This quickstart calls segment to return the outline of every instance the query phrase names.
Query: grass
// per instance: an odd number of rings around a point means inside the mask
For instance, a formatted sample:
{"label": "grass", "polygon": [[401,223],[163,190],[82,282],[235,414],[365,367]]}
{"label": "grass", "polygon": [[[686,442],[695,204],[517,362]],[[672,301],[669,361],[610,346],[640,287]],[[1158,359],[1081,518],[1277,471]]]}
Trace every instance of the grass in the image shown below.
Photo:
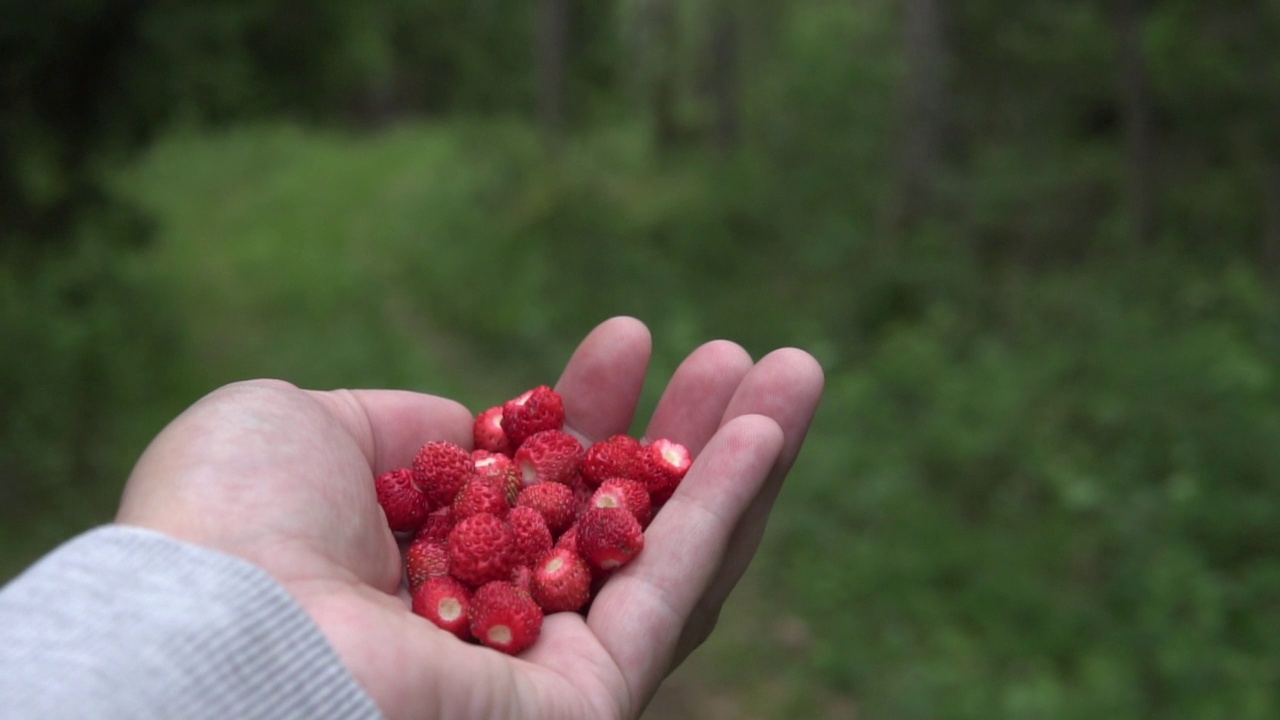
{"label": "grass", "polygon": [[212,142],[183,136],[155,149],[127,181],[136,199],[159,221],[160,237],[150,257],[152,271],[174,289],[173,297],[183,317],[192,350],[213,385],[245,377],[275,376],[313,387],[377,385],[415,387],[444,383],[437,392],[459,392],[468,382],[462,373],[442,371],[453,355],[450,341],[429,325],[430,310],[420,306],[403,270],[403,249],[417,242],[416,252],[428,257],[452,240],[394,222],[410,214],[414,196],[450,182],[444,170],[451,161],[439,138],[396,136],[374,143],[350,143],[337,136],[308,136],[287,127],[226,135]]}

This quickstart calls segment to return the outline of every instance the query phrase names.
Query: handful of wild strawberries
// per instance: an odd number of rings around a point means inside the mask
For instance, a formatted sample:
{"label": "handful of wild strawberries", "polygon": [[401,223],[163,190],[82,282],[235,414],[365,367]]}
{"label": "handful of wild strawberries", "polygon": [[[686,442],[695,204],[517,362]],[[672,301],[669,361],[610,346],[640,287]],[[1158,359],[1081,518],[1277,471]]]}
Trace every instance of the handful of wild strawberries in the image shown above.
{"label": "handful of wild strawberries", "polygon": [[616,435],[586,448],[564,429],[564,406],[558,392],[542,385],[476,415],[473,452],[447,441],[430,441],[422,446],[410,467],[393,470],[376,477],[377,496],[392,531],[413,537],[404,554],[413,611],[464,640],[473,640],[511,655],[517,654],[537,641],[545,613],[583,611],[610,575],[642,552],[645,528],[655,512],[670,498],[693,462],[686,447],[661,438],[645,444],[628,435]]}

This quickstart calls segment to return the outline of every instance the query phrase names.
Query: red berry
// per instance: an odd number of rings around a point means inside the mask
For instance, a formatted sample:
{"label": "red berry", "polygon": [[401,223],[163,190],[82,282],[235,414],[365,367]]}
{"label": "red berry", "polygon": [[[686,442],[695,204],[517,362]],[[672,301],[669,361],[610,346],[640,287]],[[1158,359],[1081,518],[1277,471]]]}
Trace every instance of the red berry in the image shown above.
{"label": "red berry", "polygon": [[474,421],[473,432],[474,447],[479,450],[509,455],[514,449],[507,435],[502,428],[503,406],[494,406],[478,414]]}
{"label": "red berry", "polygon": [[538,561],[533,570],[531,594],[545,613],[566,612],[575,612],[585,605],[590,596],[591,582],[591,572],[585,561],[574,552],[562,548],[551,550]]}
{"label": "red berry", "polygon": [[543,619],[543,613],[531,596],[509,581],[494,581],[481,586],[473,595],[470,610],[470,629],[473,636],[485,645],[511,655],[515,655],[533,644],[538,639]]}
{"label": "red berry", "polygon": [[540,513],[531,508],[518,507],[512,509],[507,517],[507,522],[512,528],[514,536],[514,564],[529,566],[553,547],[552,535]]}
{"label": "red berry", "polygon": [[579,473],[569,485],[572,490],[574,499],[573,503],[575,518],[580,517],[591,505],[591,500],[595,490]]}
{"label": "red berry", "polygon": [[654,511],[671,497],[693,462],[687,447],[665,438],[647,444],[621,433],[587,448],[564,430],[565,416],[563,397],[544,384],[474,416],[472,452],[446,440],[423,443],[410,467],[376,477],[377,496],[394,531],[416,533],[405,550],[405,567],[415,612],[463,639],[471,638],[515,656],[538,640],[544,612],[586,612],[596,591],[618,569],[630,562],[644,549],[644,530]]}
{"label": "red berry", "polygon": [[592,507],[622,507],[628,510],[637,520],[642,528],[647,526],[651,518],[651,502],[649,494],[644,485],[636,481],[620,478],[615,478],[606,481],[600,485],[590,500]]}
{"label": "red berry", "polygon": [[642,550],[644,543],[643,531],[634,516],[627,509],[613,507],[599,508],[592,507],[578,520],[577,543],[578,552],[594,567],[604,570],[612,570],[627,564]]}
{"label": "red berry", "polygon": [[656,439],[644,448],[642,474],[641,480],[649,492],[654,506],[659,507],[670,498],[691,466],[692,460],[689,451],[683,445],[667,439]]}
{"label": "red berry", "polygon": [[509,525],[495,515],[482,513],[458,521],[448,538],[450,574],[474,588],[494,580],[504,580],[508,578],[513,567],[514,535]]}
{"label": "red berry", "polygon": [[446,505],[452,503],[457,493],[474,474],[474,468],[469,452],[457,445],[446,441],[433,441],[423,444],[413,461],[413,480],[420,490],[436,505]]}
{"label": "red berry", "polygon": [[415,540],[426,538],[442,542],[446,541],[456,521],[451,505],[445,505],[428,515],[415,536]]}
{"label": "red berry", "polygon": [[578,524],[574,522],[564,533],[559,536],[554,547],[556,549],[566,549],[576,554],[580,555],[577,544]]}
{"label": "red berry", "polygon": [[522,590],[527,593],[531,591],[532,579],[532,571],[530,567],[526,565],[517,565],[513,570],[511,574],[510,582]]}
{"label": "red berry", "polygon": [[557,482],[567,484],[571,482],[577,474],[584,451],[580,442],[569,434],[559,430],[545,430],[530,436],[515,453],[514,461],[524,486],[529,486],[539,482]]}
{"label": "red berry", "polygon": [[397,469],[380,474],[375,480],[375,488],[379,505],[383,508],[389,527],[396,532],[412,532],[417,530],[427,517],[430,510],[428,500],[413,484],[411,471],[407,469]]}
{"label": "red berry", "polygon": [[420,537],[410,543],[405,552],[405,562],[409,587],[412,592],[430,577],[449,574],[448,551],[446,542]]}
{"label": "red berry", "polygon": [[430,620],[439,627],[464,640],[470,638],[470,616],[471,592],[464,585],[454,578],[446,575],[437,575],[426,579],[412,594],[412,612]]}
{"label": "red berry", "polygon": [[455,520],[460,520],[481,513],[489,513],[499,517],[504,517],[510,508],[505,489],[492,479],[478,477],[474,477],[457,493],[452,506]]}
{"label": "red berry", "polygon": [[582,464],[582,475],[592,488],[598,487],[605,480],[619,477],[633,479],[641,478],[642,458],[642,445],[635,438],[625,435],[614,435],[587,448]]}
{"label": "red berry", "polygon": [[481,477],[493,479],[507,491],[508,504],[514,504],[516,498],[523,486],[513,460],[508,456],[483,450],[476,450],[471,453],[475,474]]}
{"label": "red berry", "polygon": [[537,483],[521,490],[516,502],[516,507],[529,507],[539,512],[553,535],[558,535],[571,524],[575,516],[574,493],[568,486],[558,483]]}
{"label": "red berry", "polygon": [[563,428],[565,417],[562,397],[548,386],[539,386],[503,404],[500,424],[514,449],[518,449],[527,438],[540,431]]}

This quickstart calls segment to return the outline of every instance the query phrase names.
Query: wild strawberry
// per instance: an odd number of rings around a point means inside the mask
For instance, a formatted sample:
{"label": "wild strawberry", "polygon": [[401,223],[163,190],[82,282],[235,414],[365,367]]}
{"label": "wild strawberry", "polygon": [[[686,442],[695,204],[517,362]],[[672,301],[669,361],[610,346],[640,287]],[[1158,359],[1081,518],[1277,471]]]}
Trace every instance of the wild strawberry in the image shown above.
{"label": "wild strawberry", "polygon": [[578,472],[584,450],[580,442],[571,435],[560,430],[546,430],[534,434],[525,440],[514,456],[514,462],[520,474],[522,483],[527,487],[538,482],[553,482],[570,483]]}
{"label": "wild strawberry", "polygon": [[514,535],[509,525],[495,515],[482,513],[458,521],[449,535],[448,541],[450,574],[472,587],[477,587],[493,580],[507,579],[513,566]]}
{"label": "wild strawberry", "polygon": [[559,483],[538,483],[523,489],[517,498],[516,507],[527,507],[539,511],[552,534],[557,535],[567,528],[572,522],[575,516],[573,491],[567,486]]}
{"label": "wild strawberry", "polygon": [[470,610],[470,630],[472,635],[485,645],[511,655],[517,654],[534,643],[539,636],[544,614],[531,596],[508,581],[494,581],[481,586],[473,595]]}
{"label": "wild strawberry", "polygon": [[643,551],[644,529],[656,509],[672,496],[693,461],[686,447],[663,438],[647,444],[621,433],[587,448],[564,430],[565,414],[562,396],[544,384],[476,415],[473,422],[473,452],[446,441],[423,443],[410,468],[383,474],[376,479],[377,494],[394,531],[415,533],[405,550],[405,566],[414,611],[461,638],[471,638],[513,656],[533,644],[539,636],[544,612],[586,612],[594,596],[611,575]]}
{"label": "wild strawberry", "polygon": [[643,482],[650,494],[654,506],[659,507],[667,501],[675,491],[692,464],[690,453],[685,446],[667,439],[657,439],[644,447],[642,473],[642,477],[637,479]]}
{"label": "wild strawberry", "polygon": [[509,504],[513,504],[523,485],[512,459],[508,456],[483,450],[473,450],[472,455],[472,461],[476,475],[492,479],[498,482],[506,491]]}
{"label": "wild strawberry", "polygon": [[527,593],[531,592],[532,580],[532,569],[526,565],[517,565],[511,572],[510,582],[521,590]]}
{"label": "wild strawberry", "polygon": [[501,428],[506,434],[513,449],[517,450],[527,438],[540,431],[563,428],[565,417],[562,398],[556,391],[544,385],[528,391],[503,404],[500,423]]}
{"label": "wild strawberry", "polygon": [[622,507],[628,510],[637,520],[642,528],[647,526],[651,518],[651,502],[649,494],[644,485],[636,481],[620,478],[605,480],[595,492],[590,501],[591,505],[595,507]]}
{"label": "wild strawberry", "polygon": [[452,505],[455,522],[480,513],[489,513],[499,517],[505,517],[510,507],[508,503],[505,489],[493,480],[474,476],[457,494]]}
{"label": "wild strawberry", "polygon": [[446,541],[456,521],[451,505],[446,505],[437,509],[427,516],[413,539],[417,540],[425,538],[442,542]]}
{"label": "wild strawberry", "polygon": [[430,511],[428,500],[413,484],[411,471],[407,469],[396,469],[378,475],[375,480],[375,488],[378,502],[384,511],[389,527],[396,532],[413,532],[422,524]]}
{"label": "wild strawberry", "polygon": [[553,538],[543,517],[535,509],[524,507],[512,508],[507,517],[507,522],[511,526],[514,536],[514,547],[513,564],[518,565],[530,566],[542,555],[552,548]]}
{"label": "wild strawberry", "polygon": [[480,413],[476,416],[473,427],[474,448],[494,453],[509,455],[514,449],[507,435],[502,428],[503,406],[494,406]]}
{"label": "wild strawberry", "polygon": [[576,554],[580,555],[577,543],[578,525],[576,522],[563,533],[559,536],[554,546],[555,549],[565,549]]}
{"label": "wild strawberry", "polygon": [[573,498],[574,515],[575,519],[579,517],[591,507],[591,500],[596,490],[578,473],[569,484],[573,494]]}
{"label": "wild strawberry", "polygon": [[469,610],[472,594],[470,590],[455,578],[445,575],[438,575],[427,578],[412,594],[412,612],[430,620],[439,627],[465,640],[470,638],[470,623]]}
{"label": "wild strawberry", "polygon": [[642,445],[638,440],[627,435],[618,434],[592,445],[586,450],[581,469],[584,478],[593,489],[608,479],[617,478],[637,479],[641,476],[642,460]]}
{"label": "wild strawberry", "polygon": [[452,503],[457,493],[474,474],[474,468],[469,452],[454,443],[443,441],[433,441],[423,444],[413,461],[413,480],[416,485],[435,505],[447,505]]}
{"label": "wild strawberry", "polygon": [[585,605],[590,595],[591,583],[591,572],[585,561],[575,553],[566,549],[554,549],[542,556],[533,569],[531,594],[545,613],[566,612],[575,612]]}
{"label": "wild strawberry", "polygon": [[604,570],[610,570],[623,566],[642,550],[644,543],[644,536],[638,521],[625,509],[618,507],[590,508],[579,520],[576,540],[578,552],[594,567]]}
{"label": "wild strawberry", "polygon": [[428,577],[443,575],[447,575],[449,571],[447,546],[445,542],[433,540],[428,538],[414,539],[405,550],[405,562],[410,591],[416,590]]}

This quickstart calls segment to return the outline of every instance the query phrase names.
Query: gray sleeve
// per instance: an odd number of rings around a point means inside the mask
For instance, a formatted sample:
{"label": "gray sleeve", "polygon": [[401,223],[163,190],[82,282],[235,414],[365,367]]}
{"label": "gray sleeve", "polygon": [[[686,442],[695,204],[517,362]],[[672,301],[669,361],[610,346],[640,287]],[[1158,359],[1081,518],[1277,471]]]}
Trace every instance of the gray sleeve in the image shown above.
{"label": "gray sleeve", "polygon": [[71,539],[0,590],[0,718],[263,719],[380,718],[380,714],[316,626],[287,592],[264,571],[242,560],[137,528],[109,525]]}

